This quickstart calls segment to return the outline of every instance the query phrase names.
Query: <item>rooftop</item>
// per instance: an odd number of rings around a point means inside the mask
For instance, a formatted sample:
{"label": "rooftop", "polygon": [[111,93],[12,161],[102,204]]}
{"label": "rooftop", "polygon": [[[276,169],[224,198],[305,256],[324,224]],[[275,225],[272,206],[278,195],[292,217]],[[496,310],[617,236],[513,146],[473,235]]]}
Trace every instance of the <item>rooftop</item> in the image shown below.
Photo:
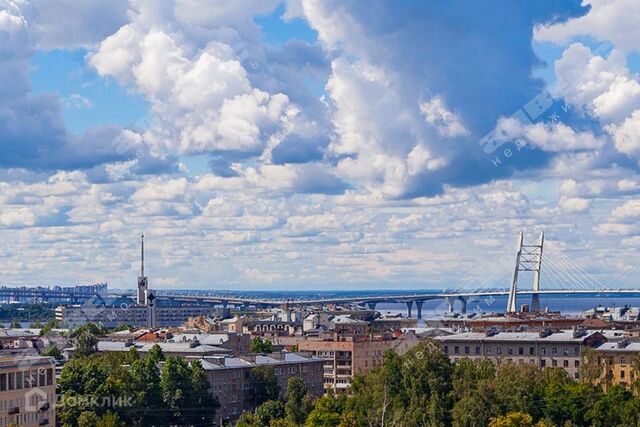
{"label": "rooftop", "polygon": [[216,370],[234,368],[253,367],[267,365],[282,365],[309,362],[323,362],[323,359],[304,355],[299,353],[289,353],[285,352],[274,355],[258,355],[246,357],[232,357],[206,356],[199,359],[202,365],[205,370]]}
{"label": "rooftop", "polygon": [[531,341],[554,342],[581,342],[587,338],[599,332],[597,331],[585,331],[584,335],[574,337],[574,330],[561,330],[563,331],[554,332],[547,336],[542,336],[537,332],[498,332],[493,335],[488,335],[483,332],[467,332],[444,336],[435,337],[435,339],[443,341],[454,341],[467,340],[471,341],[475,340],[480,341]]}

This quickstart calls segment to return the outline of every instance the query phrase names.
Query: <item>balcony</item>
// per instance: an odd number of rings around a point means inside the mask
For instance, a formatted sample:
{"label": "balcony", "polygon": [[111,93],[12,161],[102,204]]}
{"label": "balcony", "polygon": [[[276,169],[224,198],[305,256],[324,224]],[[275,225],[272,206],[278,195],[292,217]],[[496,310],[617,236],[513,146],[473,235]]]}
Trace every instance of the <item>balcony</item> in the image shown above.
{"label": "balcony", "polygon": [[41,411],[43,412],[48,410],[49,408],[50,410],[50,406],[49,402],[42,402],[39,407],[39,411]]}
{"label": "balcony", "polygon": [[10,407],[8,410],[8,415],[12,415],[19,414],[20,412],[20,408],[16,406],[14,407]]}
{"label": "balcony", "polygon": [[48,418],[43,418],[45,419],[40,420],[38,424],[41,426],[48,425],[49,425],[49,421]]}

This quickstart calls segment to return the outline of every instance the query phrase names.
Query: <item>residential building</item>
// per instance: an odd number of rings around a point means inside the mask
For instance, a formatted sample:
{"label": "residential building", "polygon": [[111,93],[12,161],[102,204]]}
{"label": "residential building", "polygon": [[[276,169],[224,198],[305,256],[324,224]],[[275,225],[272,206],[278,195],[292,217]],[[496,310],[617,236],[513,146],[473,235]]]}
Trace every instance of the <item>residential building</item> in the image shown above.
{"label": "residential building", "polygon": [[640,342],[631,342],[627,340],[622,340],[615,342],[605,342],[596,349],[597,362],[601,368],[601,375],[597,382],[601,384],[605,391],[613,385],[621,385],[629,389],[637,378],[636,367],[634,362],[640,353]]}
{"label": "residential building", "polygon": [[306,385],[312,397],[320,397],[323,393],[323,360],[316,358],[304,353],[284,353],[260,355],[253,354],[236,357],[204,357],[198,359],[206,372],[211,388],[212,394],[217,397],[221,405],[216,415],[224,421],[233,422],[245,411],[252,411],[256,408],[253,386],[252,369],[259,366],[271,366],[277,379],[280,389],[280,393],[284,396],[289,379],[293,377],[300,377]]}
{"label": "residential building", "polygon": [[317,339],[309,337],[300,337],[295,343],[299,351],[308,352],[317,357],[324,359],[324,389],[329,390],[342,390],[349,387],[354,374],[371,370],[383,364],[384,355],[389,349],[403,354],[421,341],[415,334],[410,333],[399,336],[388,335],[366,336],[336,336],[332,339]]}
{"label": "residential building", "polygon": [[24,427],[55,426],[55,407],[56,398],[55,363],[53,359],[48,357],[30,356],[17,357],[3,356],[0,359],[0,427],[6,427],[12,425]]}
{"label": "residential building", "polygon": [[594,348],[605,342],[606,338],[599,332],[581,329],[556,331],[546,330],[539,332],[499,332],[495,330],[490,330],[485,333],[475,332],[469,332],[437,337],[434,339],[441,344],[444,352],[452,361],[456,362],[463,358],[474,359],[489,359],[499,363],[503,362],[523,364],[532,364],[541,368],[552,367],[564,368],[571,378],[578,379],[582,350],[586,348]]}

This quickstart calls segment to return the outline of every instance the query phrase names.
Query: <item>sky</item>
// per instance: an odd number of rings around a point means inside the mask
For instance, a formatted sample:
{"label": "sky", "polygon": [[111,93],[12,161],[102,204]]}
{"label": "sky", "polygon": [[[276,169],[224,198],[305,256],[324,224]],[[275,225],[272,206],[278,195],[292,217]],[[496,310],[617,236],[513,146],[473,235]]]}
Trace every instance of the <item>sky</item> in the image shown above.
{"label": "sky", "polygon": [[[612,288],[638,285],[640,245],[640,3],[635,0],[423,1],[293,0],[0,0],[0,284],[28,286],[104,282],[115,288],[135,288],[140,232],[146,235],[146,270],[152,288],[297,290],[451,288],[474,279],[506,287],[520,229],[529,243],[542,231],[550,248],[567,256],[566,262]],[[543,271],[541,288],[553,279]]]}

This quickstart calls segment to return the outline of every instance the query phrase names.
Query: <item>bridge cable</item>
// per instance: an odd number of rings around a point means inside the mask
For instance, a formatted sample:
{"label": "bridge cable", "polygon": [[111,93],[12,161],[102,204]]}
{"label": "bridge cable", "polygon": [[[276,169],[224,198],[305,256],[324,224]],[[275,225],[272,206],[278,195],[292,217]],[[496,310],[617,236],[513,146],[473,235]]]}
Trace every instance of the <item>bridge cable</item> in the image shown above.
{"label": "bridge cable", "polygon": [[571,267],[567,263],[562,260],[555,259],[547,264],[557,269],[558,269],[559,273],[563,275],[566,279],[565,287],[569,285],[570,289],[590,289],[590,285],[582,278],[575,273]]}
{"label": "bridge cable", "polygon": [[585,270],[572,260],[566,255],[560,251],[552,247],[551,251],[567,264],[574,267],[586,277],[592,284],[594,286],[601,288],[605,287],[601,282],[592,275]]}

